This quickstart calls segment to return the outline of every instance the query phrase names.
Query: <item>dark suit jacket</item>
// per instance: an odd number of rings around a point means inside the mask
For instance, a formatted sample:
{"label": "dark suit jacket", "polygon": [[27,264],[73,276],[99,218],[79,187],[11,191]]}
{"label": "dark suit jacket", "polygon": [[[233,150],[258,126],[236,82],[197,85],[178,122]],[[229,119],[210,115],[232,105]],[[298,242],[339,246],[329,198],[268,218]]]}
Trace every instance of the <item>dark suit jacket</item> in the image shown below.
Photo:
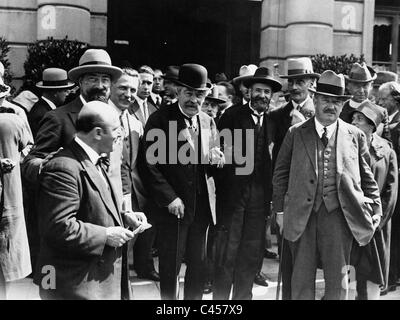
{"label": "dark suit jacket", "polygon": [[[145,119],[143,117],[142,113],[140,109],[139,103],[135,100],[131,105],[129,108],[129,113],[133,115],[141,122],[143,127],[145,127],[146,123]],[[158,110],[160,109],[156,106],[156,105],[151,102],[151,100],[147,99],[147,104],[148,108],[149,116]]]}
{"label": "dark suit jacket", "polygon": [[[314,199],[317,189],[317,154],[315,122],[314,117],[309,120],[291,127],[282,144],[277,160],[273,178],[273,205],[276,212],[284,211],[284,237],[290,241],[297,241],[304,231],[313,208]],[[342,212],[355,239],[360,245],[366,245],[371,239],[374,233],[374,229],[371,217],[371,206],[374,213],[382,215],[382,209],[379,190],[369,165],[369,155],[365,135],[354,126],[350,125],[339,119],[338,124],[336,147],[337,159],[337,189]]]}
{"label": "dark suit jacket", "polygon": [[[273,145],[272,155],[272,159],[273,167],[275,167],[276,160],[281,146],[286,134],[288,130],[291,126],[292,118],[290,115],[293,109],[293,104],[291,100],[288,103],[280,107],[269,112],[269,118],[271,119],[272,129],[271,128]],[[307,104],[310,108],[314,108],[312,99],[308,99],[305,104]]]}
{"label": "dark suit jacket", "polygon": [[37,133],[39,129],[39,125],[44,116],[47,112],[53,110],[50,106],[44,99],[40,98],[40,100],[34,104],[31,110],[28,114],[28,119],[32,132],[34,138],[36,138]]}
{"label": "dark suit jacket", "polygon": [[76,121],[79,113],[83,105],[82,100],[78,97],[68,104],[46,113],[41,122],[36,138],[35,145],[28,156],[24,160],[22,167],[22,171],[25,179],[32,183],[36,182],[40,163],[49,153],[56,151],[61,147],[66,147],[72,140],[76,132]]}
{"label": "dark suit jacket", "polygon": [[[246,130],[251,130],[255,128],[254,120],[251,115],[251,111],[248,104],[236,107],[232,107],[225,112],[218,123],[218,129],[222,139],[226,130],[231,133],[233,137],[232,142],[224,141],[224,151],[226,159],[226,164],[223,169],[217,172],[217,199],[218,205],[221,201],[223,207],[228,207],[240,200],[243,194],[243,188],[251,182],[251,175],[254,170],[248,171],[248,174],[238,174],[237,170],[246,166],[254,168],[255,141],[251,142],[246,135]],[[265,176],[262,178],[265,182],[265,191],[264,198],[266,206],[266,214],[269,213],[269,205],[272,195],[272,173],[271,156],[268,147],[270,143],[270,122],[266,114],[263,121],[264,134],[266,139],[263,157],[265,162],[264,169]],[[247,153],[246,159],[248,164],[241,164],[234,158],[234,154],[243,154]],[[235,130],[240,130],[241,134],[241,142],[236,140]],[[253,155],[253,157],[248,156]]]}
{"label": "dark suit jacket", "polygon": [[112,182],[108,179],[111,188],[108,189],[98,171],[85,152],[74,140],[69,146],[60,152],[46,164],[40,177],[38,200],[40,214],[39,219],[39,225],[41,240],[41,246],[35,278],[35,282],[40,285],[46,273],[42,274],[42,266],[54,266],[56,278],[56,287],[53,292],[56,297],[67,299],[119,299],[129,297],[128,271],[126,261],[126,249],[106,246],[107,237],[106,232],[106,227],[124,226],[119,210],[119,205]]}
{"label": "dark suit jacket", "polygon": [[[153,129],[157,129],[165,133],[166,141],[159,146],[166,148],[160,154],[166,152],[166,161],[163,163],[152,163],[148,155],[146,158],[148,171],[146,182],[150,191],[150,194],[160,208],[164,208],[161,214],[167,219],[175,217],[168,213],[165,209],[170,203],[178,197],[181,198],[185,206],[185,215],[182,222],[189,223],[193,220],[196,199],[195,186],[194,166],[198,164],[181,164],[178,157],[179,148],[190,148],[187,141],[184,137],[190,135],[185,123],[183,116],[178,107],[178,102],[168,107],[161,110],[151,115],[146,125],[145,130],[143,143],[145,152],[149,151],[149,148],[154,148],[153,141],[150,137],[149,133],[154,133]],[[198,116],[200,120],[201,148],[202,163],[206,163],[205,168],[206,172],[205,177],[207,186],[208,196],[211,212],[214,223],[216,221],[215,208],[215,184],[208,165],[209,151],[213,146],[218,146],[217,134],[215,124],[211,117],[201,111]],[[169,124],[177,124],[177,133],[175,137],[169,130]],[[175,165],[169,156],[174,156],[177,160]],[[179,132],[184,136],[183,139],[178,139]],[[171,145],[168,144],[170,137],[172,141]]]}

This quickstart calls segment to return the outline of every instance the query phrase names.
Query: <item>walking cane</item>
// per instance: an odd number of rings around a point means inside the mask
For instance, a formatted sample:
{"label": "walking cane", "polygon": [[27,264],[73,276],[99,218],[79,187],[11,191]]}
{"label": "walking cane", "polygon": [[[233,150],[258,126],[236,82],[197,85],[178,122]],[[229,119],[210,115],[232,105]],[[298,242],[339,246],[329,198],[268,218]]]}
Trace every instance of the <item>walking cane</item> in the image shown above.
{"label": "walking cane", "polygon": [[282,278],[282,270],[281,266],[282,264],[282,260],[284,249],[284,244],[283,246],[284,240],[283,233],[282,231],[281,241],[280,246],[281,244],[281,248],[279,260],[278,278],[278,281],[276,295],[276,300],[279,300],[280,292],[280,286]]}
{"label": "walking cane", "polygon": [[[177,261],[181,259],[179,259],[179,253],[180,233],[180,224],[181,218],[179,213],[177,216],[177,235],[176,252],[175,263],[176,283],[176,299],[179,300],[180,292],[179,273],[179,272],[181,265],[181,261]],[[179,265],[179,269],[178,267]]]}

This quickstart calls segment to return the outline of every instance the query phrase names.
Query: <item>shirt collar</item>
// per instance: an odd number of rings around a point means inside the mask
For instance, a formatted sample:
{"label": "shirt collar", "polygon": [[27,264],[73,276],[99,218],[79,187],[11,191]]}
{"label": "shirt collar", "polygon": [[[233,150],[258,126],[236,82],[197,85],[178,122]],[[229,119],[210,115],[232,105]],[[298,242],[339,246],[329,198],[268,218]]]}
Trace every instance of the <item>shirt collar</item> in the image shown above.
{"label": "shirt collar", "polygon": [[142,107],[145,100],[141,99],[140,97],[136,95],[135,97],[137,102],[138,102],[141,107]]}
{"label": "shirt collar", "polygon": [[195,116],[191,117],[190,117],[184,113],[179,103],[178,104],[179,109],[183,116],[184,116],[185,120],[188,120],[188,118],[191,118],[192,122],[195,123],[197,118],[196,115],[197,117],[197,113]]}
{"label": "shirt collar", "polygon": [[265,112],[260,113],[254,109],[253,109],[251,105],[251,100],[249,103],[249,107],[252,112],[252,114],[256,115],[257,114],[262,117],[263,117]]}
{"label": "shirt collar", "polygon": [[42,95],[42,99],[49,104],[50,108],[53,110],[55,110],[57,108],[55,104],[50,100],[43,96]]}
{"label": "shirt collar", "polygon": [[[325,128],[314,116],[315,126],[316,130],[320,138],[321,138],[323,133],[324,133],[324,128]],[[327,129],[327,136],[329,140],[331,137],[337,125],[337,121],[338,123],[337,119],[334,123],[326,127]]]}
{"label": "shirt collar", "polygon": [[399,110],[398,110],[396,111],[391,115],[388,116],[389,120],[390,123],[399,112]]}
{"label": "shirt collar", "polygon": [[85,105],[87,104],[87,103],[85,99],[84,99],[82,95],[79,96],[84,106]]}
{"label": "shirt collar", "polygon": [[157,98],[161,99],[161,96],[158,94],[156,94],[152,92],[150,94],[154,102],[157,102]]}
{"label": "shirt collar", "polygon": [[299,104],[292,100],[292,104],[294,109],[301,109],[308,100],[310,100],[310,96],[308,95],[306,99],[303,102],[299,103]]}
{"label": "shirt collar", "polygon": [[120,117],[121,114],[123,114],[123,111],[119,109],[111,99],[110,99],[108,104],[113,107]]}
{"label": "shirt collar", "polygon": [[96,165],[100,156],[93,148],[88,145],[78,137],[76,135],[75,140],[75,141],[79,146],[83,147],[82,148],[88,156],[91,161],[94,165]]}

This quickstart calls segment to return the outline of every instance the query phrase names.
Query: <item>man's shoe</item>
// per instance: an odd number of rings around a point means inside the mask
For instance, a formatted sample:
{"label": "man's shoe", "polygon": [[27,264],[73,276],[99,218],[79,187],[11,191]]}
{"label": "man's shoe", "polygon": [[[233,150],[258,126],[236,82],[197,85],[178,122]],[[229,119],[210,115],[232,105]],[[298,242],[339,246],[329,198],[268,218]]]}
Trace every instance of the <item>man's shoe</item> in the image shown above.
{"label": "man's shoe", "polygon": [[143,274],[138,274],[137,277],[142,279],[146,279],[154,281],[160,281],[160,277],[158,272],[154,271],[151,271],[151,272]]}
{"label": "man's shoe", "polygon": [[207,281],[204,286],[203,293],[204,294],[208,294],[212,293],[212,283],[211,281]]}
{"label": "man's shoe", "polygon": [[261,272],[257,274],[255,278],[254,283],[260,286],[264,286],[266,287],[270,286],[268,284],[267,277],[263,274]]}
{"label": "man's shoe", "polygon": [[273,252],[266,249],[265,248],[264,256],[265,258],[270,259],[275,259],[279,256],[277,254]]}

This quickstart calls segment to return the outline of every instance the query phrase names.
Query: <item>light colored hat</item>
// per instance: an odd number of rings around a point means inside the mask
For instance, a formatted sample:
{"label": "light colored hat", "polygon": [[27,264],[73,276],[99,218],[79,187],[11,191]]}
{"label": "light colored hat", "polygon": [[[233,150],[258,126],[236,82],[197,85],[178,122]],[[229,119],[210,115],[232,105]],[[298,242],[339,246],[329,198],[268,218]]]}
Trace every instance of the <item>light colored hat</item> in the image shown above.
{"label": "light colored hat", "polygon": [[5,85],[3,77],[4,75],[5,70],[4,66],[0,61],[0,98],[1,98],[5,97],[9,95],[11,90],[11,87],[7,85]]}
{"label": "light colored hat", "polygon": [[329,96],[347,99],[351,98],[351,96],[345,94],[345,80],[343,74],[337,74],[331,70],[325,70],[321,75],[317,83],[316,89],[309,88],[309,91],[319,94]]}
{"label": "light colored hat", "polygon": [[5,72],[5,68],[2,62],[0,62],[0,77],[3,77]]}
{"label": "light colored hat", "polygon": [[254,75],[258,67],[256,65],[252,64],[248,65],[242,65],[239,71],[239,76],[233,79],[232,82],[237,85],[238,84],[244,80]]}
{"label": "light colored hat", "polygon": [[319,78],[321,74],[317,73],[314,73],[314,72],[311,59],[307,57],[301,57],[303,58],[288,59],[288,74],[286,75],[280,75],[280,78],[290,79],[291,78],[295,78],[310,77]]}
{"label": "light colored hat", "polygon": [[384,83],[391,82],[393,81],[396,82],[398,81],[398,76],[396,73],[389,71],[379,71],[378,73],[377,71],[377,76],[375,80],[374,79],[373,87],[378,87]]}
{"label": "light colored hat", "polygon": [[375,80],[377,76],[375,71],[370,67],[369,67],[363,62],[362,64],[356,63],[354,63],[352,67],[348,76],[346,74],[345,79],[348,81],[360,83],[366,83]]}
{"label": "light colored hat", "polygon": [[48,68],[43,71],[42,76],[43,81],[37,82],[36,87],[43,89],[66,89],[71,88],[75,86],[75,83],[68,81],[68,76],[66,71],[62,69],[58,68]]}
{"label": "light colored hat", "polygon": [[373,103],[369,100],[367,100],[360,104],[358,108],[353,111],[352,114],[354,114],[354,112],[359,112],[361,113],[372,122],[375,126],[375,131],[376,129],[382,121],[384,117],[384,115],[385,109]]}
{"label": "light colored hat", "polygon": [[100,73],[109,74],[113,80],[118,78],[122,75],[122,71],[119,67],[112,66],[111,59],[109,55],[105,50],[101,49],[88,49],[82,56],[79,62],[79,66],[74,68],[69,71],[68,75],[71,80],[75,82],[84,74],[89,73]]}
{"label": "light colored hat", "polygon": [[209,94],[205,99],[218,104],[221,104],[226,102],[227,101],[222,99],[218,97],[219,93],[219,90],[217,85],[213,85],[212,89],[211,89]]}

